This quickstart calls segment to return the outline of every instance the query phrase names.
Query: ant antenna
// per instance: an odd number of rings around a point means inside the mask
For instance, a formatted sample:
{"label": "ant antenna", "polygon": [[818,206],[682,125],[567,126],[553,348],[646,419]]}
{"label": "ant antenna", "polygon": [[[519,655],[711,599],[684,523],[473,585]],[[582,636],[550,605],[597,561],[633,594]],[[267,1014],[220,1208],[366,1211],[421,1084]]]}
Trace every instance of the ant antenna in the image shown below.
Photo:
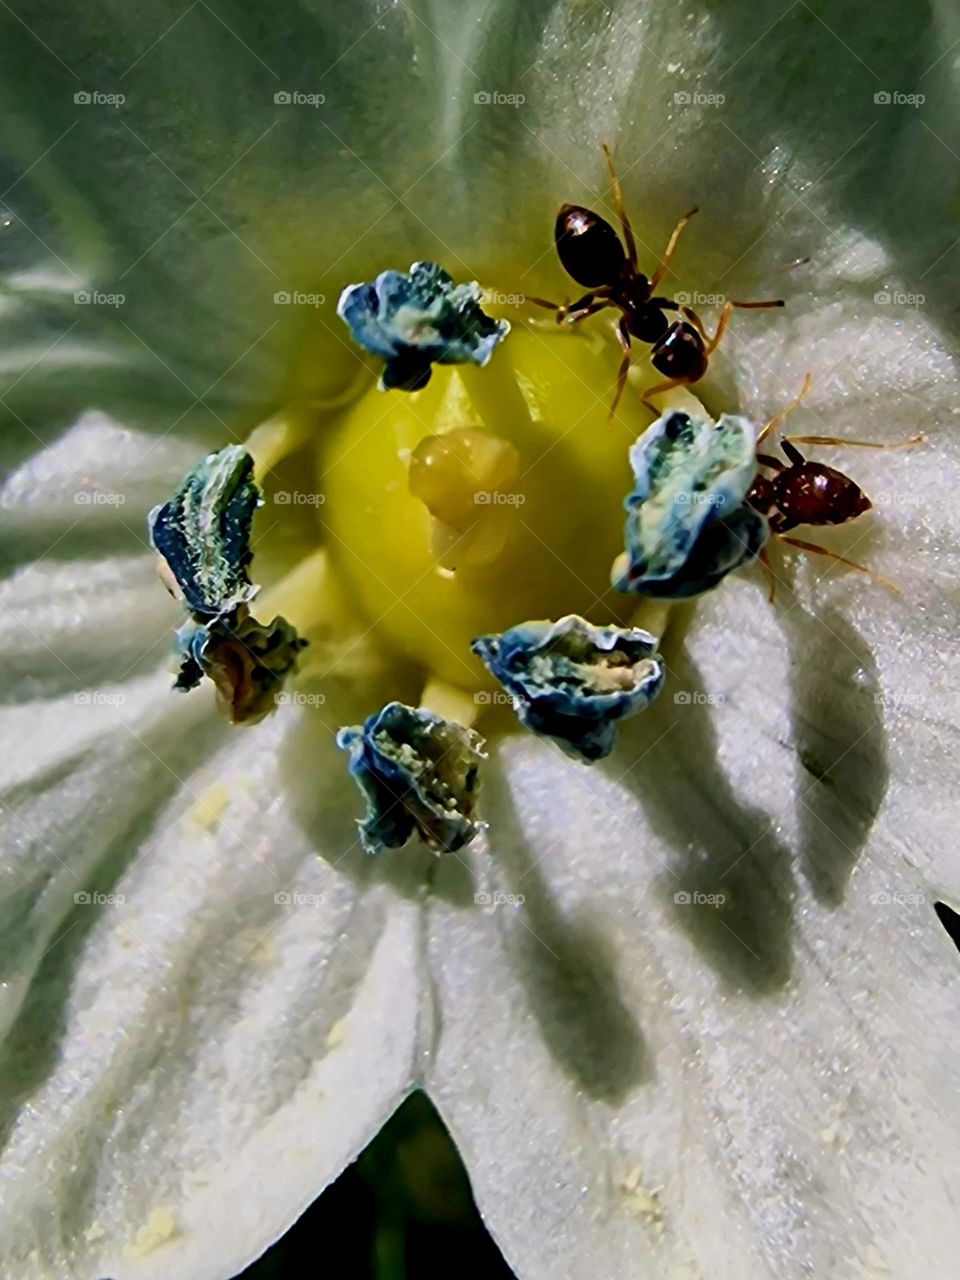
{"label": "ant antenna", "polygon": [[909,447],[923,443],[926,438],[921,434],[904,440],[892,442],[876,442],[844,439],[832,437],[808,436],[798,436],[784,437],[784,442],[820,445],[833,445],[869,448],[881,450]]}

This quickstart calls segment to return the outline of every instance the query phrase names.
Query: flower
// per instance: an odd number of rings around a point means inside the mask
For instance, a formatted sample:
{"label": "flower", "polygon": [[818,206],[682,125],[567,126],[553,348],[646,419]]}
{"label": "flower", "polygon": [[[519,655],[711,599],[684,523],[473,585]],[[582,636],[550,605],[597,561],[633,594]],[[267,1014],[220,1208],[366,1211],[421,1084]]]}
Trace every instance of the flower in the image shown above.
{"label": "flower", "polygon": [[[481,1211],[520,1280],[592,1276],[949,1275],[957,1241],[950,1113],[956,1093],[956,954],[932,912],[935,899],[957,902],[952,807],[957,702],[947,671],[956,636],[955,359],[956,15],[947,5],[691,9],[625,0],[604,4],[334,5],[323,0],[276,24],[225,1],[131,20],[126,8],[83,23],[68,8],[18,9],[3,42],[8,190],[3,198],[4,526],[11,568],[4,582],[3,916],[0,1272],[28,1280],[47,1274],[209,1280],[237,1273],[352,1159],[411,1087],[426,1088],[463,1151]],[[343,285],[419,257],[511,294],[564,295],[549,233],[559,203],[584,200],[614,219],[597,143],[611,142],[645,263],[654,263],[679,212],[701,204],[673,263],[675,289],[784,291],[785,311],[735,320],[700,388],[708,408],[764,420],[813,372],[807,424],[820,435],[894,440],[922,429],[930,443],[911,452],[823,454],[859,479],[877,508],[832,541],[897,579],[903,601],[817,557],[789,559],[794,588],[771,608],[755,570],[732,574],[663,635],[667,682],[658,700],[623,728],[611,759],[587,771],[535,736],[491,732],[481,811],[491,830],[458,859],[412,848],[371,861],[355,845],[356,798],[332,735],[392,699],[417,702],[385,661],[420,614],[387,574],[381,587],[397,628],[388,651],[339,621],[336,594],[303,627],[314,680],[249,733],[214,718],[212,693],[171,694],[165,649],[179,610],[158,590],[142,521],[200,458],[268,423],[267,443],[351,392],[358,365],[333,307]],[[567,521],[554,572],[569,593],[602,551],[601,600],[611,559],[597,502],[647,423],[630,386],[614,423],[605,422],[619,356],[605,315],[549,340],[508,312],[515,330],[476,380],[477,404],[514,357],[554,362],[524,388],[563,407],[565,424],[598,405],[571,487],[565,439],[542,456],[540,488],[521,472],[505,536],[534,543],[542,511]],[[283,461],[269,477],[253,556],[265,603],[314,551],[315,508],[272,502],[276,492],[314,494],[317,476]],[[351,465],[338,453],[322,516],[356,537],[331,544],[349,567],[369,537],[332,497]],[[439,369],[419,396],[378,396],[407,428],[453,372]],[[476,910],[475,887],[524,894],[521,909]],[[431,665],[462,661],[437,639]],[[537,606],[506,620],[560,616]]]}

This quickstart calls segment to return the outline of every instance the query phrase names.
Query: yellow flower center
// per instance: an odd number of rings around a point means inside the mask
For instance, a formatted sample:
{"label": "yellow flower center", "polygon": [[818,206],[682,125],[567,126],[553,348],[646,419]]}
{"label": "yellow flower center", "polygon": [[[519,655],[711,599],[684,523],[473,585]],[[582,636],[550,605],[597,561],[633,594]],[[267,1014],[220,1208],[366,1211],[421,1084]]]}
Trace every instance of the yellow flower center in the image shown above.
{"label": "yellow flower center", "polygon": [[[485,368],[436,366],[429,386],[415,394],[370,388],[325,430],[318,453],[318,490],[326,496],[318,514],[325,528],[330,567],[349,600],[385,650],[466,691],[492,688],[491,676],[469,649],[474,636],[506,629],[523,621],[577,613],[598,624],[627,623],[637,603],[610,588],[610,563],[623,548],[623,499],[633,483],[627,450],[652,419],[639,398],[661,376],[639,359],[616,415],[610,418],[617,364],[616,352],[598,332],[565,330],[549,325],[514,329]],[[686,391],[659,399],[663,409],[696,403]]]}

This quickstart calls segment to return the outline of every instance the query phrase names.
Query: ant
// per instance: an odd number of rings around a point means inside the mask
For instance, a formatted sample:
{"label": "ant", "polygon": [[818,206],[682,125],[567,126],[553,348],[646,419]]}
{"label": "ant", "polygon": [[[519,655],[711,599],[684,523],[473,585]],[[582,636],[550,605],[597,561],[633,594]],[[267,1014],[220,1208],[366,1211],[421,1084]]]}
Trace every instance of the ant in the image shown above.
{"label": "ant", "polygon": [[[744,503],[766,517],[772,533],[780,537],[783,542],[807,552],[823,555],[868,575],[896,594],[900,594],[899,588],[867,567],[824,547],[786,535],[801,524],[819,527],[845,524],[872,508],[872,503],[856,482],[841,472],[824,464],[807,460],[796,444],[845,446],[884,449],[906,447],[921,443],[923,435],[890,444],[816,436],[783,437],[779,445],[788,461],[760,452],[756,453],[759,466],[774,473],[771,477],[758,470]],[[798,396],[783,410],[768,421],[758,434],[757,446],[804,400],[811,386],[811,376],[808,372]],[[758,558],[771,580],[769,599],[774,600],[776,579],[764,549]]]}
{"label": "ant", "polygon": [[[693,309],[656,293],[683,229],[698,210],[694,206],[675,225],[662,257],[651,278],[640,272],[634,235],[609,149],[605,143],[600,145],[610,177],[612,195],[623,238],[622,244],[613,226],[596,213],[584,206],[565,204],[559,209],[554,230],[555,245],[562,266],[575,282],[591,290],[575,302],[561,305],[533,296],[528,301],[555,311],[557,321],[573,324],[605,308],[614,307],[621,311],[616,330],[623,353],[610,414],[612,418],[624,390],[631,361],[631,339],[652,345],[651,364],[669,379],[648,390],[642,400],[655,413],[649,397],[704,377],[710,356],[718,345],[734,309],[783,307],[783,299],[748,302],[727,300],[713,335],[709,335]],[[666,312],[679,312],[684,318],[669,319]]]}

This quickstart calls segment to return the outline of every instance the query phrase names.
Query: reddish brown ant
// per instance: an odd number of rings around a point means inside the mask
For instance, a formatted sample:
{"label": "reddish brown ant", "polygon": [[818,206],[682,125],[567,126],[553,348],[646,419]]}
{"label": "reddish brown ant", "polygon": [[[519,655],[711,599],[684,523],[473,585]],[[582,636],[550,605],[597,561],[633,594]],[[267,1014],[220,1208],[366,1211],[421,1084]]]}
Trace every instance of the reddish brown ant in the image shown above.
{"label": "reddish brown ant", "polygon": [[[817,436],[782,437],[779,445],[788,461],[761,452],[757,453],[757,464],[774,474],[769,476],[758,470],[745,499],[745,503],[766,517],[772,533],[788,544],[804,551],[823,555],[868,575],[896,594],[901,594],[895,585],[860,563],[813,543],[785,535],[800,525],[819,527],[844,524],[871,509],[872,503],[856,482],[841,472],[824,464],[810,461],[796,448],[796,444],[846,446],[882,449],[905,447],[923,442],[922,435],[895,443],[882,443]],[[807,374],[799,394],[790,405],[766,423],[757,436],[757,446],[803,401],[811,386],[811,375]],[[776,578],[764,550],[758,558],[771,579],[770,600],[774,599]]]}
{"label": "reddish brown ant", "polygon": [[[611,224],[585,206],[563,204],[555,222],[555,245],[562,266],[575,281],[591,290],[575,302],[561,305],[532,296],[530,302],[555,311],[558,323],[579,321],[609,306],[621,311],[616,330],[623,352],[611,414],[615,411],[624,390],[631,361],[632,338],[652,345],[652,365],[669,379],[648,390],[642,400],[655,413],[650,397],[675,387],[699,381],[706,373],[709,357],[717,347],[735,307],[746,309],[783,307],[783,299],[749,302],[727,300],[713,335],[709,336],[694,309],[656,293],[683,229],[697,211],[696,206],[678,220],[661,259],[650,279],[639,271],[635,239],[608,146],[600,144],[609,174],[614,205],[620,223],[623,244]],[[678,312],[685,318],[670,320],[665,312]]]}

